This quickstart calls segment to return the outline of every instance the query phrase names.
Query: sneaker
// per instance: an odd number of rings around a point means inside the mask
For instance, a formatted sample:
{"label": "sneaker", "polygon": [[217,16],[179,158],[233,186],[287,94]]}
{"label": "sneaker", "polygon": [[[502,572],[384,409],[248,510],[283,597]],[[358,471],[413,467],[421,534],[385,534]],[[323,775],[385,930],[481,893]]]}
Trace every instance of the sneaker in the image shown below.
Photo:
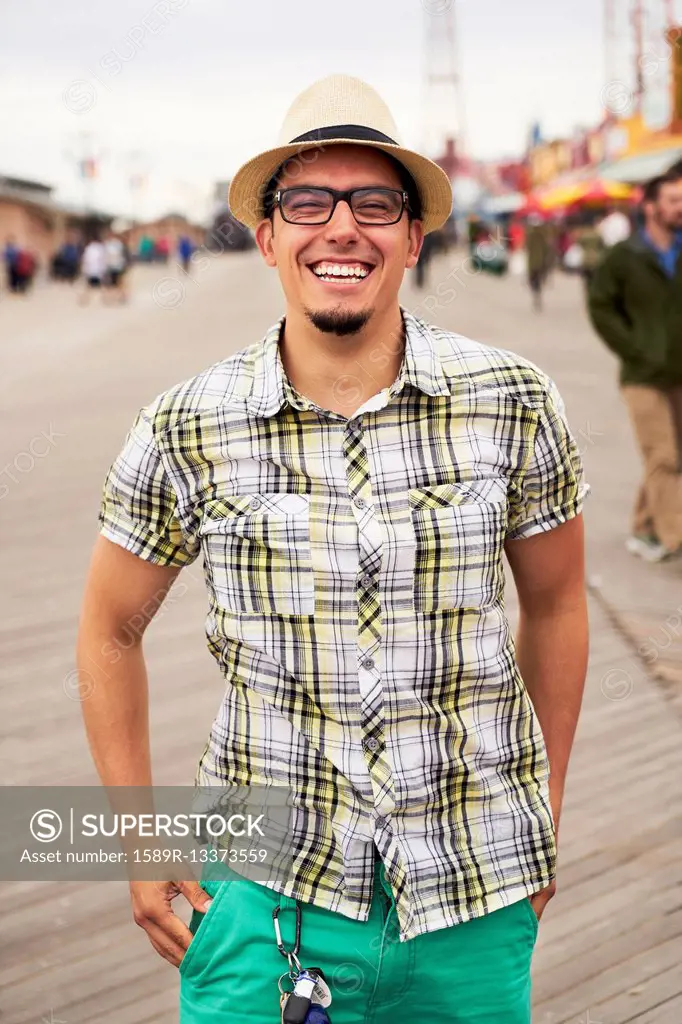
{"label": "sneaker", "polygon": [[672,554],[655,536],[649,535],[633,535],[627,539],[625,546],[628,552],[648,562],[653,563],[663,561]]}

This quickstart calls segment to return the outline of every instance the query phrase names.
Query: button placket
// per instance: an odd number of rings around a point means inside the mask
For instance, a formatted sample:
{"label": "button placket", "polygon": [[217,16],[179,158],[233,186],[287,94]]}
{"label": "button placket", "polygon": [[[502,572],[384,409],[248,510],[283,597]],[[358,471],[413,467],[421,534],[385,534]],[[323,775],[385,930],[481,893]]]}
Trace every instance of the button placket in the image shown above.
{"label": "button placket", "polygon": [[349,495],[358,527],[359,559],[356,581],[356,591],[358,603],[358,676],[361,705],[363,748],[376,803],[392,805],[393,787],[391,768],[385,754],[383,739],[385,726],[382,681],[379,667],[381,646],[383,637],[380,587],[373,585],[379,578],[383,551],[383,535],[374,509],[368,458],[361,424],[351,421],[346,426],[344,434],[344,451]]}

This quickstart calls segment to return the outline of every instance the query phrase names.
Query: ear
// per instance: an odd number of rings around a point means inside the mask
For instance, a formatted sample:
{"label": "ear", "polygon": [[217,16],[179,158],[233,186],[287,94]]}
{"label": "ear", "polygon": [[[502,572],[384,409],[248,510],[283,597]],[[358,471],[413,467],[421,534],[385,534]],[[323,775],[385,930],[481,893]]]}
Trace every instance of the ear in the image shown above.
{"label": "ear", "polygon": [[406,262],[406,268],[411,269],[416,265],[422,248],[424,239],[423,222],[416,219],[409,222],[408,236],[409,240],[409,244]]}
{"label": "ear", "polygon": [[257,245],[266,265],[272,268],[278,266],[273,244],[273,225],[271,219],[267,218],[262,220],[258,225],[255,232],[255,238]]}

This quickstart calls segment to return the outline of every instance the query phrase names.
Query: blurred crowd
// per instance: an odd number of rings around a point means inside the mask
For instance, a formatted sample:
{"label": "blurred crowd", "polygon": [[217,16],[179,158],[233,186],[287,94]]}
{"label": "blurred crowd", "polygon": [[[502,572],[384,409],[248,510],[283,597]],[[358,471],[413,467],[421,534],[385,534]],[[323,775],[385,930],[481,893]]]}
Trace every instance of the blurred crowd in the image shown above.
{"label": "blurred crowd", "polygon": [[80,282],[79,302],[87,304],[90,294],[99,290],[104,301],[126,302],[127,297],[126,274],[133,262],[166,264],[173,255],[186,272],[196,247],[188,236],[180,234],[174,246],[167,236],[153,238],[142,234],[133,252],[123,236],[111,230],[105,230],[85,238],[77,231],[68,232],[64,241],[53,254],[47,267],[43,268],[35,253],[28,247],[21,245],[14,236],[7,237],[1,254],[6,290],[11,295],[28,295],[41,268],[53,280],[73,284]]}
{"label": "blurred crowd", "polygon": [[468,227],[469,254],[480,269],[501,276],[508,272],[526,277],[535,309],[541,311],[543,290],[551,274],[556,270],[580,275],[588,285],[597,266],[608,249],[629,237],[638,224],[638,210],[630,204],[613,202],[595,209],[577,211],[570,215],[544,215],[537,210],[491,224],[477,217],[470,217]]}

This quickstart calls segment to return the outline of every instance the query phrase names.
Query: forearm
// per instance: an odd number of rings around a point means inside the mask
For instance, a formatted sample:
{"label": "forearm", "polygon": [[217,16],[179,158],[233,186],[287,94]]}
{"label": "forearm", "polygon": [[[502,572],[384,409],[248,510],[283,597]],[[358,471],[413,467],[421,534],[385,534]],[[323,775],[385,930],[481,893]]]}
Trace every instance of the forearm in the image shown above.
{"label": "forearm", "polygon": [[140,638],[131,645],[116,644],[113,632],[100,623],[85,621],[79,633],[77,659],[81,682],[88,696],[81,703],[91,753],[102,784],[106,786],[150,786],[152,781],[149,730],[147,675]]}
{"label": "forearm", "polygon": [[550,796],[557,832],[568,765],[581,705],[587,666],[588,648],[588,630],[586,600],[581,596],[572,604],[556,609],[549,608],[542,612],[521,611],[516,642],[518,666],[542,728],[550,767]]}
{"label": "forearm", "polygon": [[620,277],[613,272],[607,256],[606,261],[599,266],[589,287],[588,302],[588,314],[593,327],[609,349],[622,359],[633,358],[636,354],[636,347],[633,337],[633,325],[625,313],[624,302],[624,287]]}
{"label": "forearm", "polygon": [[594,304],[590,309],[590,318],[592,325],[608,348],[621,358],[626,358],[634,354],[631,325],[611,307],[603,308]]}

